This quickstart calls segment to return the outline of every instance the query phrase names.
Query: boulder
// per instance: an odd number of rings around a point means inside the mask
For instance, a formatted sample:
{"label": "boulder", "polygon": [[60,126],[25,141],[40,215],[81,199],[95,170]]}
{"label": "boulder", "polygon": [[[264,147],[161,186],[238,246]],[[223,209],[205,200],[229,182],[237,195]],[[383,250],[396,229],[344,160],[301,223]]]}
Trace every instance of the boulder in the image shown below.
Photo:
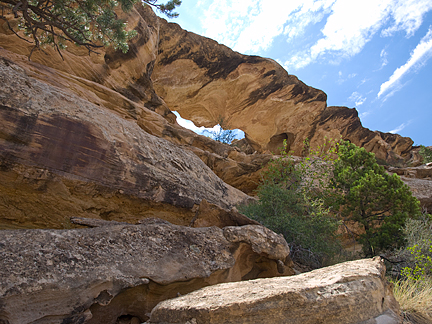
{"label": "boulder", "polygon": [[409,186],[412,192],[414,197],[415,197],[420,201],[421,207],[425,209],[430,213],[432,212],[432,180],[413,178],[409,177],[401,176],[402,181]]}
{"label": "boulder", "polygon": [[400,176],[402,177],[416,179],[432,180],[432,165],[420,165],[422,166],[412,167],[389,167],[388,166],[387,171],[391,173],[395,173]]}
{"label": "boulder", "polygon": [[390,173],[394,173],[399,175],[404,183],[409,186],[414,196],[420,201],[422,208],[428,209],[429,213],[432,211],[432,165],[421,165],[416,167],[388,167],[387,170]]}
{"label": "boulder", "polygon": [[[116,223],[103,222],[90,229],[52,230],[30,230],[0,231],[0,323],[16,324],[37,323],[114,323],[123,317],[136,317],[142,322],[148,319],[147,315],[158,302],[213,284],[269,276],[293,274],[288,256],[289,250],[287,243],[282,237],[261,226],[251,226],[220,229],[216,227],[194,228],[174,225],[159,219],[148,219],[139,225],[124,225]],[[251,240],[237,239],[245,236],[257,237]],[[281,272],[280,262],[285,266]],[[235,231],[236,235],[227,235]]]}
{"label": "boulder", "polygon": [[275,323],[304,324],[313,323],[340,324],[361,323],[365,324],[384,323],[391,324],[402,323],[398,305],[393,296],[391,286],[385,279],[385,264],[378,258],[353,261],[340,264],[289,277],[268,278],[232,283],[227,283],[206,287],[186,295],[159,303],[152,311],[149,323],[160,324],[193,324],[209,324],[218,323],[230,324]]}

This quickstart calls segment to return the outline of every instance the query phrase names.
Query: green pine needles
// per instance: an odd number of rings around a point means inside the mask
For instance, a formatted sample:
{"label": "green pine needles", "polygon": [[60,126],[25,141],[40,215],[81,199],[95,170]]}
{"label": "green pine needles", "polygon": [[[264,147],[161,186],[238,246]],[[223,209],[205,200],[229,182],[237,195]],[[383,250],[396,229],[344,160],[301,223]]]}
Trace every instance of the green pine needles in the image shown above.
{"label": "green pine needles", "polygon": [[408,216],[414,218],[421,216],[419,201],[412,194],[408,186],[403,183],[399,176],[395,174],[391,175],[386,172],[383,166],[378,165],[373,153],[367,152],[364,148],[360,148],[349,142],[343,141],[338,146],[338,157],[334,163],[333,176],[330,180],[331,191],[330,200],[335,210],[339,211],[343,219],[353,220],[363,225],[365,232],[359,236],[359,240],[362,245],[365,256],[374,256],[384,250],[397,248],[403,245],[405,241],[402,229]]}
{"label": "green pine needles", "polygon": [[[6,21],[10,29],[19,37],[29,42],[29,38],[33,39],[34,47],[29,56],[29,60],[34,50],[44,45],[52,45],[61,56],[61,49],[65,48],[69,42],[85,47],[91,52],[95,52],[95,49],[105,46],[112,46],[125,52],[129,49],[127,42],[137,34],[136,30],[126,31],[126,22],[117,17],[118,8],[125,12],[130,11],[139,0],[103,0],[99,1],[91,0],[5,0],[0,2],[1,13],[0,18]],[[170,17],[175,17],[179,14],[172,11],[181,4],[181,0],[171,0],[164,4],[158,4],[156,0],[142,0],[146,4],[151,5]],[[12,16],[19,21],[17,27],[13,28],[9,21]],[[18,30],[24,30],[24,35],[29,37],[23,38],[18,34]]]}
{"label": "green pine needles", "polygon": [[423,162],[424,163],[428,163],[432,162],[432,149],[429,148],[422,145],[420,145],[419,153],[422,158]]}

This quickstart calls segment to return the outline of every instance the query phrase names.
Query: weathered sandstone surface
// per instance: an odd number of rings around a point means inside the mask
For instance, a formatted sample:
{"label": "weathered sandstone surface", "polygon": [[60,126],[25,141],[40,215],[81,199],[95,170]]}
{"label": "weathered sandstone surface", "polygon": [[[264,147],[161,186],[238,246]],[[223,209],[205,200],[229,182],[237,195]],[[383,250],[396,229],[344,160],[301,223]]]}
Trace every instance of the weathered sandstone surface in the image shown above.
{"label": "weathered sandstone surface", "polygon": [[180,148],[169,141],[151,135],[138,126],[136,121],[122,118],[114,112],[85,100],[70,92],[39,81],[27,75],[26,71],[4,58],[0,63],[0,129],[1,197],[2,221],[3,225],[52,227],[70,216],[90,217],[95,216],[106,219],[127,220],[136,220],[159,211],[168,219],[181,224],[189,224],[194,216],[193,208],[204,200],[227,211],[248,197],[240,191],[226,184],[218,177],[192,152]]}
{"label": "weathered sandstone surface", "polygon": [[348,262],[290,277],[284,277],[261,279],[232,283],[226,283],[204,288],[181,297],[161,302],[153,309],[149,323],[168,324],[181,323],[210,324],[217,323],[236,324],[269,323],[310,324],[314,323],[339,324],[362,323],[366,324],[383,323],[391,324],[401,323],[398,305],[393,296],[391,288],[384,277],[385,271],[384,263],[378,258]]}
{"label": "weathered sandstone surface", "polygon": [[427,208],[430,214],[432,211],[432,165],[422,165],[415,167],[389,167],[387,172],[395,173],[399,175],[406,185],[407,184],[409,186],[413,194],[420,202],[422,207]]}
{"label": "weathered sandstone surface", "polygon": [[341,137],[352,142],[360,147],[364,147],[368,151],[374,153],[377,159],[391,164],[396,163],[400,163],[407,160],[411,157],[411,153],[413,142],[410,138],[401,136],[397,134],[378,132],[380,131],[372,131],[362,126],[357,110],[355,108],[339,107],[327,107],[320,116],[320,120],[315,130],[314,137],[321,140],[326,136],[335,139]]}
{"label": "weathered sandstone surface", "polygon": [[148,319],[147,315],[158,302],[216,283],[270,276],[293,274],[288,256],[289,250],[287,243],[282,237],[261,226],[229,227],[222,229],[215,227],[195,228],[173,225],[165,221],[148,218],[142,225],[110,225],[87,229],[57,230],[28,230],[0,231],[0,259],[2,263],[0,270],[0,323],[18,324],[35,323],[114,323],[121,317],[136,317],[142,322]]}

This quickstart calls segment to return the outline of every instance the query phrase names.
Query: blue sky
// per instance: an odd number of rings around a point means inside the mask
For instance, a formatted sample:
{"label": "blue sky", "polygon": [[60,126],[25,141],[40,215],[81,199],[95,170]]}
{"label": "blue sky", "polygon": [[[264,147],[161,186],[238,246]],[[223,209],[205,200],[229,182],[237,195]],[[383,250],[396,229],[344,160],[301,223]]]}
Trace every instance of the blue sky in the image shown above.
{"label": "blue sky", "polygon": [[264,56],[276,60],[289,72],[310,86],[320,89],[328,94],[328,106],[344,106],[357,108],[363,125],[373,130],[396,133],[413,138],[415,144],[432,145],[431,125],[432,117],[432,0],[271,0],[184,0],[178,9],[179,17],[171,20],[187,30],[213,39],[243,54]]}

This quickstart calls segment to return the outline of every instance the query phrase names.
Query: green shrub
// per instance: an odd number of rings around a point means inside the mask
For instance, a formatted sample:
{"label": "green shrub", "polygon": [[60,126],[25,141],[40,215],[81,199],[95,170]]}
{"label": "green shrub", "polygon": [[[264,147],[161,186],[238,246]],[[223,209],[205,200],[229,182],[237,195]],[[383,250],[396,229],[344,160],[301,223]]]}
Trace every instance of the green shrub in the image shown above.
{"label": "green shrub", "polygon": [[418,217],[420,213],[419,201],[413,196],[408,186],[403,183],[399,176],[386,173],[385,169],[377,163],[374,154],[347,141],[342,141],[338,146],[338,158],[334,161],[333,175],[330,179],[329,194],[327,200],[328,204],[334,206],[344,219],[353,220],[363,225],[365,230],[364,234],[360,235],[359,240],[363,247],[363,251],[366,256],[373,256],[382,251],[403,246],[405,241],[402,229],[408,217]]}
{"label": "green shrub", "polygon": [[427,250],[422,249],[418,244],[407,248],[408,252],[409,250],[414,258],[415,263],[414,267],[405,267],[402,271],[402,275],[408,278],[416,281],[420,280],[424,280],[427,275],[432,275],[432,241],[429,240],[421,243],[428,245]]}
{"label": "green shrub", "polygon": [[312,186],[305,186],[305,180],[310,184],[321,177],[312,168],[315,162],[311,159],[307,160],[296,167],[293,162],[292,157],[286,153],[269,163],[268,170],[264,173],[262,181],[258,189],[258,202],[244,206],[240,206],[240,210],[249,217],[258,221],[265,226],[278,233],[282,233],[290,246],[292,260],[312,268],[318,268],[330,262],[341,249],[336,233],[339,223],[324,206],[323,201],[311,190]]}
{"label": "green shrub", "polygon": [[356,237],[363,246],[363,251],[366,256],[373,256],[383,251],[398,248],[405,244],[404,225],[408,218],[418,218],[421,214],[418,200],[412,194],[408,186],[403,183],[399,176],[387,174],[384,168],[378,164],[373,154],[346,141],[336,142],[327,140],[323,146],[312,152],[309,145],[306,145],[308,156],[295,165],[291,156],[282,148],[283,155],[269,163],[267,171],[263,173],[262,183],[258,187],[258,202],[240,208],[246,215],[260,222],[271,229],[284,235],[291,248],[293,260],[315,268],[330,262],[340,252],[340,242],[335,234],[341,219],[354,221],[363,225],[365,233]]}
{"label": "green shrub", "polygon": [[404,231],[407,241],[406,248],[400,251],[399,255],[407,259],[407,266],[404,267],[401,272],[402,276],[415,281],[423,280],[427,277],[432,277],[432,220],[431,215],[424,214],[422,218],[418,219],[408,219],[405,226]]}
{"label": "green shrub", "polygon": [[432,149],[429,149],[429,148],[422,145],[420,145],[419,153],[423,160],[423,163],[428,163],[432,162]]}
{"label": "green shrub", "polygon": [[404,230],[407,242],[406,248],[400,250],[398,254],[398,258],[407,259],[406,266],[401,270],[402,278],[395,282],[393,291],[396,299],[399,302],[404,319],[404,323],[432,323],[432,216],[425,213],[418,219],[407,219]]}

